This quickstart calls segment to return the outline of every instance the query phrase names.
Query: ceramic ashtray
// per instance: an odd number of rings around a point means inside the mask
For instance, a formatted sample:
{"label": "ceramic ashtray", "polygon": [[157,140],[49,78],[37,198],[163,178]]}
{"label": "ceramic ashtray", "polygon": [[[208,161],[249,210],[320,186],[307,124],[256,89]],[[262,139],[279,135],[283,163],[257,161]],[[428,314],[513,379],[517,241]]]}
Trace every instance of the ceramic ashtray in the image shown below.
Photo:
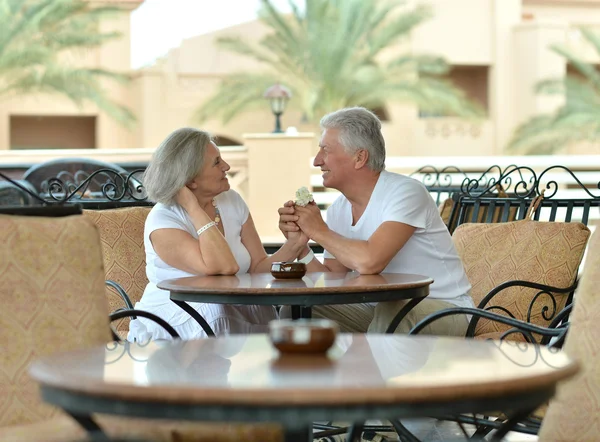
{"label": "ceramic ashtray", "polygon": [[272,343],[281,353],[313,353],[311,354],[325,353],[334,343],[339,329],[336,322],[326,319],[299,319],[297,320],[275,320],[269,322],[269,336]]}
{"label": "ceramic ashtray", "polygon": [[294,262],[273,262],[271,268],[271,273],[273,277],[280,279],[299,279],[303,277],[306,273],[306,266],[304,263]]}

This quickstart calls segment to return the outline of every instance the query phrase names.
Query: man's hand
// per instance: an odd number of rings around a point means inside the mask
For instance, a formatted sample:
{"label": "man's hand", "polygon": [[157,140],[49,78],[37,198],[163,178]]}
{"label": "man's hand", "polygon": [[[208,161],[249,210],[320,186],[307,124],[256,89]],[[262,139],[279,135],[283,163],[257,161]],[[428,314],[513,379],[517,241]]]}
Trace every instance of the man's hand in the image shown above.
{"label": "man's hand", "polygon": [[284,206],[278,209],[279,217],[279,229],[288,240],[291,232],[293,237],[293,232],[299,232],[300,229],[296,223],[298,217],[295,212],[295,206],[294,202],[290,200],[285,203]]}
{"label": "man's hand", "polygon": [[296,223],[299,228],[312,240],[318,232],[327,230],[328,228],[321,215],[321,212],[318,206],[313,202],[304,207],[296,206],[294,212],[297,218]]}

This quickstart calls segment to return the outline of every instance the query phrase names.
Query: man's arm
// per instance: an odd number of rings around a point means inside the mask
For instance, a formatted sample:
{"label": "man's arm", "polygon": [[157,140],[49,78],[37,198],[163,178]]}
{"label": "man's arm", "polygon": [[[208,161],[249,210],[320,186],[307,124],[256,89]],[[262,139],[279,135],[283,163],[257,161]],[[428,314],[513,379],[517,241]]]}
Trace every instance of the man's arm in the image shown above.
{"label": "man's arm", "polygon": [[346,238],[329,229],[321,217],[318,207],[310,205],[305,207],[296,207],[295,214],[298,218],[297,224],[309,237],[320,244],[330,253],[335,256],[337,261],[346,268],[355,270],[363,274],[375,274],[381,272],[416,231],[416,227],[401,222],[389,221],[383,223],[371,236],[368,240],[355,240]]}
{"label": "man's arm", "polygon": [[346,238],[329,229],[320,230],[309,236],[324,247],[330,253],[335,256],[337,261],[344,266],[357,271],[362,274],[376,274],[382,272],[389,263],[410,238],[415,231],[415,227],[399,222],[388,221],[383,223],[371,236],[368,240],[355,240]]}
{"label": "man's arm", "polygon": [[[287,201],[278,211],[280,217],[279,222],[279,228],[287,239],[291,235],[302,233],[296,223],[298,217],[295,213],[295,205],[293,201]],[[312,272],[347,272],[351,270],[346,267],[335,259],[325,259],[323,264],[318,259],[314,258],[307,265],[307,271]],[[310,248],[307,245],[304,250],[298,255],[298,259],[302,259],[310,252]]]}

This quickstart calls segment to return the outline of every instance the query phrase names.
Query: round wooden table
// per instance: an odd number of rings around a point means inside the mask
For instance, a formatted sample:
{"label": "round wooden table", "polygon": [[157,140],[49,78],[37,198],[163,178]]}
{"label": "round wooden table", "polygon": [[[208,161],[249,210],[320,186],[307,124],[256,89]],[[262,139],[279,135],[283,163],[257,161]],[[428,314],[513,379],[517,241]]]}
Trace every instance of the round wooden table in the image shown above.
{"label": "round wooden table", "polygon": [[[41,392],[44,400],[65,410],[90,432],[100,431],[90,415],[94,413],[116,414],[137,417],[207,421],[280,423],[285,430],[286,441],[308,441],[312,421],[335,420],[360,423],[370,419],[394,419],[414,417],[439,417],[464,413],[504,412],[515,418],[523,417],[553,396],[556,384],[578,372],[578,366],[564,353],[525,343],[471,340],[425,336],[341,334],[327,356],[279,356],[265,335],[239,335],[141,346],[125,343],[55,355],[38,360],[30,368],[30,375],[41,384]],[[509,420],[510,424],[495,434],[499,439],[517,422]]]}
{"label": "round wooden table", "polygon": [[199,312],[188,304],[190,302],[253,305],[291,305],[294,317],[310,317],[310,307],[316,305],[361,303],[393,301],[410,299],[391,322],[386,332],[392,333],[407,313],[429,294],[429,286],[434,280],[423,275],[391,273],[383,273],[375,275],[362,275],[355,272],[314,272],[306,274],[302,279],[276,279],[269,273],[244,274],[231,276],[197,276],[167,280],[158,284],[159,288],[170,292],[170,299],[195,319],[209,336],[214,336],[214,332]]}

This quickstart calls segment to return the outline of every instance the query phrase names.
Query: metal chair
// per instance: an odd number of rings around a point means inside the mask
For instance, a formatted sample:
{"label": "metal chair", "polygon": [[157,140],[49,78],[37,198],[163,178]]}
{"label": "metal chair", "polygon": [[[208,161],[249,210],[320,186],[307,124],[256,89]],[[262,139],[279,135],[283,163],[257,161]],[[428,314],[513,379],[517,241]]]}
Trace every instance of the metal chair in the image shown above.
{"label": "metal chair", "polygon": [[129,172],[118,165],[99,161],[81,158],[70,158],[50,161],[33,166],[24,173],[23,179],[32,185],[47,204],[80,202],[87,208],[109,208],[136,205],[152,205],[148,200],[140,178],[143,170],[136,170]]}

